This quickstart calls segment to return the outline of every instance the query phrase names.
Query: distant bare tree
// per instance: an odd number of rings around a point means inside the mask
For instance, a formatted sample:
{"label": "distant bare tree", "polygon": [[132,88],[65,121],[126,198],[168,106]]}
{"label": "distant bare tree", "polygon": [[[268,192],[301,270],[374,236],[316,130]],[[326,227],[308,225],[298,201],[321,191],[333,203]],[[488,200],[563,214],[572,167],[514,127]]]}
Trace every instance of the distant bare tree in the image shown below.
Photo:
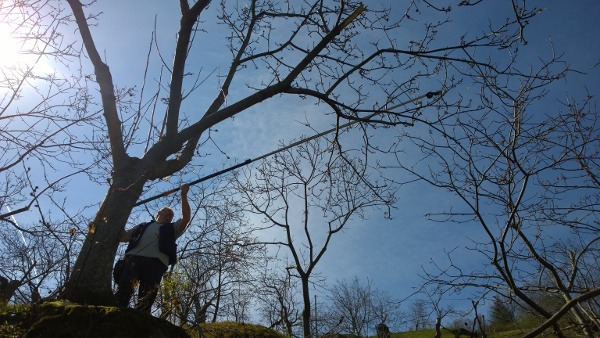
{"label": "distant bare tree", "polygon": [[428,288],[429,285],[425,285],[425,287],[419,290],[418,294],[427,296],[430,309],[429,313],[435,318],[435,331],[436,333],[435,338],[440,338],[442,335],[442,328],[445,328],[442,322],[445,319],[450,316],[454,317],[458,312],[452,304],[448,304],[443,302],[445,294],[449,291],[441,286],[437,285],[432,288]]}
{"label": "distant bare tree", "polygon": [[271,328],[279,330],[290,337],[294,337],[294,328],[301,326],[301,312],[297,306],[297,279],[292,279],[292,276],[286,271],[284,275],[279,275],[274,271],[266,271],[263,275],[256,287],[257,300],[259,301],[259,310],[263,318],[269,323]]}
{"label": "distant bare tree", "polygon": [[[373,329],[382,324],[389,329],[398,326],[400,320],[403,315],[399,308],[401,304],[388,292],[380,289],[374,286],[372,281],[368,280],[364,283],[360,282],[357,276],[350,281],[338,281],[329,288],[329,302],[328,306],[329,310],[328,316],[330,321],[329,326],[334,327],[336,332],[341,332],[354,334],[360,336],[369,336],[369,329]],[[339,323],[340,318],[344,318]]]}
{"label": "distant bare tree", "polygon": [[428,307],[428,302],[424,299],[415,299],[409,305],[407,314],[414,330],[419,330],[431,327],[430,318],[430,311]]}
{"label": "distant bare tree", "polygon": [[311,313],[310,284],[314,269],[324,255],[334,235],[340,233],[351,220],[363,218],[367,209],[391,205],[394,200],[392,186],[378,184],[374,174],[363,159],[349,157],[352,152],[343,153],[339,151],[339,145],[324,139],[316,139],[274,155],[272,159],[263,162],[257,170],[259,174],[253,175],[249,173],[240,180],[239,189],[250,212],[262,217],[265,230],[270,229],[280,232],[270,244],[286,248],[292,257],[294,266],[289,268],[301,282],[303,302],[302,321],[303,337],[310,337],[311,333],[310,323]]}
{"label": "distant bare tree", "polygon": [[372,291],[371,299],[372,307],[372,325],[384,324],[393,332],[400,332],[400,328],[404,323],[406,315],[400,308],[401,303],[394,297],[390,291],[376,288]]}
{"label": "distant bare tree", "polygon": [[342,326],[340,326],[340,332],[345,332],[361,336],[365,335],[371,323],[372,303],[372,282],[368,281],[362,285],[356,276],[351,282],[339,281],[331,286],[329,292],[330,304],[332,312],[339,318],[344,318]]}

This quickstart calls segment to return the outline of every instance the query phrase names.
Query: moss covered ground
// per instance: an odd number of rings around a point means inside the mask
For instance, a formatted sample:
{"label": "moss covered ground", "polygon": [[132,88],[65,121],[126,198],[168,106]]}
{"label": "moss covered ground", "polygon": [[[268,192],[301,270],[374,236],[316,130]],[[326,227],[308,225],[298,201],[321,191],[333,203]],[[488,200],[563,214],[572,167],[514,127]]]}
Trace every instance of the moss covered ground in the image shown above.
{"label": "moss covered ground", "polygon": [[143,312],[115,307],[82,305],[66,302],[56,301],[34,306],[10,305],[0,304],[0,337],[50,337],[54,338],[67,337],[103,337],[119,338],[152,337],[188,337],[195,338],[200,336],[198,332],[202,331],[204,338],[282,338],[287,336],[259,325],[230,322],[203,324],[198,328],[182,328]]}
{"label": "moss covered ground", "polygon": [[90,306],[56,301],[58,302],[49,302],[36,306],[16,308],[7,307],[0,314],[0,336],[27,337],[141,337],[189,337],[185,330],[166,321],[154,317],[149,314],[129,309],[123,309],[115,307],[97,306]]}

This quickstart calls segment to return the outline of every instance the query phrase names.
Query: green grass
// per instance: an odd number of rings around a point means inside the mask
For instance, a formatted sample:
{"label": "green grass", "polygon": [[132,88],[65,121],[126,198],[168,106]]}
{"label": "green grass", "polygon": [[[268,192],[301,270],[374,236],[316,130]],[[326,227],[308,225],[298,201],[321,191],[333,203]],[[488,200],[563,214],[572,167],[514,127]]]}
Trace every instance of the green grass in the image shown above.
{"label": "green grass", "polygon": [[[392,333],[389,338],[430,338],[434,337],[436,333],[434,329],[423,329],[425,330],[412,331],[400,333]],[[454,338],[454,334],[446,330],[442,330],[442,338]]]}
{"label": "green grass", "polygon": [[[425,329],[423,330],[413,331],[397,333],[391,333],[390,338],[430,338],[434,337],[436,333],[434,329]],[[522,336],[525,332],[518,330],[510,330],[512,331],[498,332],[492,333],[488,332],[486,333],[488,338],[499,338],[518,337]],[[442,329],[442,338],[455,338],[454,334],[447,330]],[[463,335],[460,337],[469,337],[464,335]],[[376,338],[376,336],[371,337]]]}

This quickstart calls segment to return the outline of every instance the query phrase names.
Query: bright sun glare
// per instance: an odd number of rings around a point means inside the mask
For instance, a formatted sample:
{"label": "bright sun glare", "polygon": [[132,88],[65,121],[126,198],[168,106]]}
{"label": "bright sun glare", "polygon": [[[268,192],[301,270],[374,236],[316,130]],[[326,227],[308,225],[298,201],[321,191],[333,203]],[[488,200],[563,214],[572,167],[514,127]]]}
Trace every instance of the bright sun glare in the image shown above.
{"label": "bright sun glare", "polygon": [[44,58],[40,59],[41,58],[26,51],[31,48],[27,46],[23,46],[23,41],[17,38],[13,35],[13,30],[7,23],[0,22],[0,68],[8,68],[25,66],[30,69],[35,68],[37,72],[50,72],[51,68],[47,61]]}
{"label": "bright sun glare", "polygon": [[19,63],[21,55],[19,50],[18,41],[11,36],[9,27],[0,23],[0,66],[6,67],[10,67],[15,65]]}

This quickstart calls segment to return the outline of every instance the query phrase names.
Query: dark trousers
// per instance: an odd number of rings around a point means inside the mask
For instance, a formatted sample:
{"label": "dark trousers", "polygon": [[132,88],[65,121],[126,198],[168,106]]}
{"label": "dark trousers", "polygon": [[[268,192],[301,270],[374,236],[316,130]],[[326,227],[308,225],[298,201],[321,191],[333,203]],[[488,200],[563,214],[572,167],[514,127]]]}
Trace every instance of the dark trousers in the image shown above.
{"label": "dark trousers", "polygon": [[117,300],[122,307],[127,307],[133,294],[136,285],[139,281],[138,299],[135,309],[150,312],[153,303],[157,295],[161,279],[167,268],[158,258],[151,258],[142,256],[128,255],[125,258],[125,263],[122,275],[117,284],[118,288],[116,294]]}

